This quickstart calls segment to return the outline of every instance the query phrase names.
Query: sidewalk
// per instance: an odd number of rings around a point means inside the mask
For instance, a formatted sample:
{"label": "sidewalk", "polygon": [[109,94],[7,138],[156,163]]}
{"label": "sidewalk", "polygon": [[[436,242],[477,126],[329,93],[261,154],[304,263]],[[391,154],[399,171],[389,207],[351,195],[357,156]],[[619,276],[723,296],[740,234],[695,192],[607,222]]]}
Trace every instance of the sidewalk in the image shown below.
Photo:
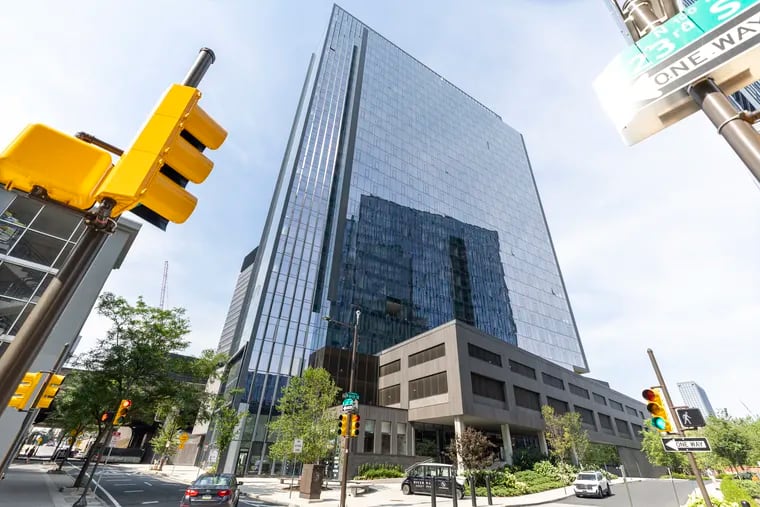
{"label": "sidewalk", "polygon": [[[705,480],[705,486],[709,496],[712,498],[721,500],[723,499],[723,495],[720,489],[720,480],[715,480],[709,481]],[[701,499],[702,497],[700,489],[697,487],[692,494],[690,494],[689,498],[695,496]],[[688,506],[688,500],[681,506],[682,507]]]}
{"label": "sidewalk", "polygon": [[[316,500],[301,499],[297,488],[289,492],[290,479],[285,479],[282,485],[278,477],[241,477],[241,490],[249,498],[291,507],[300,507],[314,505],[332,506],[339,504],[340,486],[337,481],[328,481],[328,488],[323,490],[320,499]],[[346,505],[352,507],[371,507],[400,504],[402,501],[404,506],[429,505],[431,500],[429,495],[403,495],[400,486],[403,479],[381,479],[369,481],[351,481],[352,483],[371,484],[372,491],[355,497],[347,496]],[[493,497],[493,505],[499,507],[536,505],[553,502],[573,495],[572,487],[566,487],[518,497]],[[162,471],[150,471],[148,465],[120,464],[119,467],[157,476],[187,484],[193,481],[201,471],[197,467],[165,465]],[[453,502],[449,497],[437,497],[437,505],[442,507],[451,506]],[[477,497],[477,506],[487,506],[487,497]],[[470,499],[467,497],[457,503],[462,506],[470,505]],[[612,484],[623,484],[622,479],[615,479]],[[629,482],[639,481],[643,479],[628,478]]]}
{"label": "sidewalk", "polygon": [[[46,473],[52,468],[57,468],[47,463],[32,463],[30,464],[11,464],[4,480],[0,481],[0,507],[70,507],[81,495],[83,489],[74,489],[70,487],[74,479],[66,474],[58,474]],[[105,504],[91,492],[86,497],[88,506],[105,506]]]}

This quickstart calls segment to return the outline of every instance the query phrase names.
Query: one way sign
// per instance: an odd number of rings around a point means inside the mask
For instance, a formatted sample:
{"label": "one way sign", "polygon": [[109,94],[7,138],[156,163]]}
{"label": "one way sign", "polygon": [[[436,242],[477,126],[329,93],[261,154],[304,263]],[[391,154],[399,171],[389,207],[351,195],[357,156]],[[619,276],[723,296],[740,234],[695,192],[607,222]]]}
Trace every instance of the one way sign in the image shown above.
{"label": "one way sign", "polygon": [[672,452],[710,452],[711,450],[707,439],[703,437],[673,437],[671,438],[662,438],[662,443],[665,451]]}

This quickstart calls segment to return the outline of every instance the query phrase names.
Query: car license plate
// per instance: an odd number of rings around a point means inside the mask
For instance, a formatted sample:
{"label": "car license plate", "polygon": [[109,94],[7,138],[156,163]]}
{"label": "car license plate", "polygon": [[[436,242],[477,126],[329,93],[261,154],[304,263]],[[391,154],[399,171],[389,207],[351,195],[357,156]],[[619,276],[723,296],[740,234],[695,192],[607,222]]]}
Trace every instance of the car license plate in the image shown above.
{"label": "car license plate", "polygon": [[212,495],[202,495],[201,499],[204,500],[210,500],[212,499]]}

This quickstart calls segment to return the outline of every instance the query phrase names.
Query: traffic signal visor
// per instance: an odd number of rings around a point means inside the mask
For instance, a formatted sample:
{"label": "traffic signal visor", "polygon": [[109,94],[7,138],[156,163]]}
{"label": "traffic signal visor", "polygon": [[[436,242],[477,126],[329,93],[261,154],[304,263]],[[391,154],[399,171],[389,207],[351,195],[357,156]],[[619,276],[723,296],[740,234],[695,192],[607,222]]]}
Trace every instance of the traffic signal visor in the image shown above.
{"label": "traffic signal visor", "polygon": [[360,422],[360,418],[359,414],[351,414],[351,423],[349,437],[357,437],[359,434]]}
{"label": "traffic signal visor", "polygon": [[42,376],[42,372],[27,372],[18,386],[8,405],[9,407],[13,407],[20,411],[24,410],[36,387],[40,381]]}
{"label": "traffic signal visor", "polygon": [[120,403],[119,407],[113,420],[113,425],[120,425],[126,417],[132,405],[132,401],[127,399],[123,399]]}
{"label": "traffic signal visor", "polygon": [[31,192],[35,186],[44,187],[50,199],[82,210],[89,210],[96,202],[95,192],[98,186],[111,167],[112,161],[110,156],[106,151],[73,137],[41,124],[34,124],[26,127],[16,139],[0,155],[0,181],[7,190],[17,189],[27,193]]}
{"label": "traffic signal visor", "polygon": [[118,215],[141,204],[172,222],[183,223],[194,210],[197,198],[184,189],[186,182],[202,183],[211,172],[214,163],[202,154],[203,148],[218,149],[226,138],[227,132],[197,105],[202,93],[197,88],[175,84],[168,89],[131,146],[116,164],[103,183],[98,192],[98,198],[110,197],[116,201],[113,214]]}
{"label": "traffic signal visor", "polygon": [[668,411],[663,400],[659,389],[655,388],[651,388],[649,389],[645,389],[642,393],[643,398],[648,401],[647,405],[647,409],[652,416],[649,422],[654,428],[662,432],[672,432],[672,427]]}
{"label": "traffic signal visor", "polygon": [[350,423],[350,418],[348,414],[340,414],[338,420],[338,436],[348,436],[349,429]]}
{"label": "traffic signal visor", "polygon": [[49,408],[60,388],[66,376],[56,374],[52,374],[47,380],[43,388],[42,395],[35,408]]}

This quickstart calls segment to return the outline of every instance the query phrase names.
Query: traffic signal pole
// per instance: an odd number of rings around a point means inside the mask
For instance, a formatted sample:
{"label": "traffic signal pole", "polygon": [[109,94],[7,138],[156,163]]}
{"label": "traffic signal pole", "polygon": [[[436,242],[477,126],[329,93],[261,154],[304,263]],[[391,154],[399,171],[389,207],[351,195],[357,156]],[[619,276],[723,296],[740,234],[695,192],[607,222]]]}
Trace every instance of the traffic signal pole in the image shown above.
{"label": "traffic signal pole", "polygon": [[760,136],[752,126],[757,117],[743,111],[737,111],[718,85],[710,78],[687,87],[690,95],[717,129],[718,134],[722,136],[744,163],[758,182],[760,182]]}
{"label": "traffic signal pole", "polygon": [[0,416],[4,412],[24,374],[31,366],[76,290],[110,234],[115,228],[115,222],[109,217],[113,204],[104,201],[98,211],[86,219],[87,226],[82,237],[59,272],[52,280],[0,359]]}
{"label": "traffic signal pole", "polygon": [[[341,453],[343,457],[343,462],[341,470],[340,487],[340,494],[339,507],[345,507],[346,503],[346,495],[348,475],[348,461],[350,450],[350,436],[343,437]],[[356,319],[354,324],[352,346],[352,351],[349,378],[349,392],[354,392],[354,381],[357,356],[358,330],[361,311],[357,309],[355,313]]]}
{"label": "traffic signal pole", "polygon": [[[3,414],[17,387],[44,345],[61,315],[109,236],[116,229],[116,221],[110,216],[116,202],[106,197],[94,212],[85,215],[85,232],[58,273],[52,280],[0,359],[0,417]],[[184,79],[183,85],[196,88],[216,57],[210,48],[202,48],[196,60]],[[84,133],[79,133],[79,138],[105,148],[112,152],[119,149]],[[46,200],[46,190],[36,187],[29,195]]]}
{"label": "traffic signal pole", "polygon": [[[679,436],[683,437],[684,433],[682,425],[678,417],[674,417],[673,404],[668,390],[652,349],[648,347],[647,352],[659,385],[662,391],[667,407],[671,419],[675,425],[676,431]],[[693,452],[686,452],[687,458],[701,493],[704,499],[706,507],[713,507],[711,501],[695,459]]]}

